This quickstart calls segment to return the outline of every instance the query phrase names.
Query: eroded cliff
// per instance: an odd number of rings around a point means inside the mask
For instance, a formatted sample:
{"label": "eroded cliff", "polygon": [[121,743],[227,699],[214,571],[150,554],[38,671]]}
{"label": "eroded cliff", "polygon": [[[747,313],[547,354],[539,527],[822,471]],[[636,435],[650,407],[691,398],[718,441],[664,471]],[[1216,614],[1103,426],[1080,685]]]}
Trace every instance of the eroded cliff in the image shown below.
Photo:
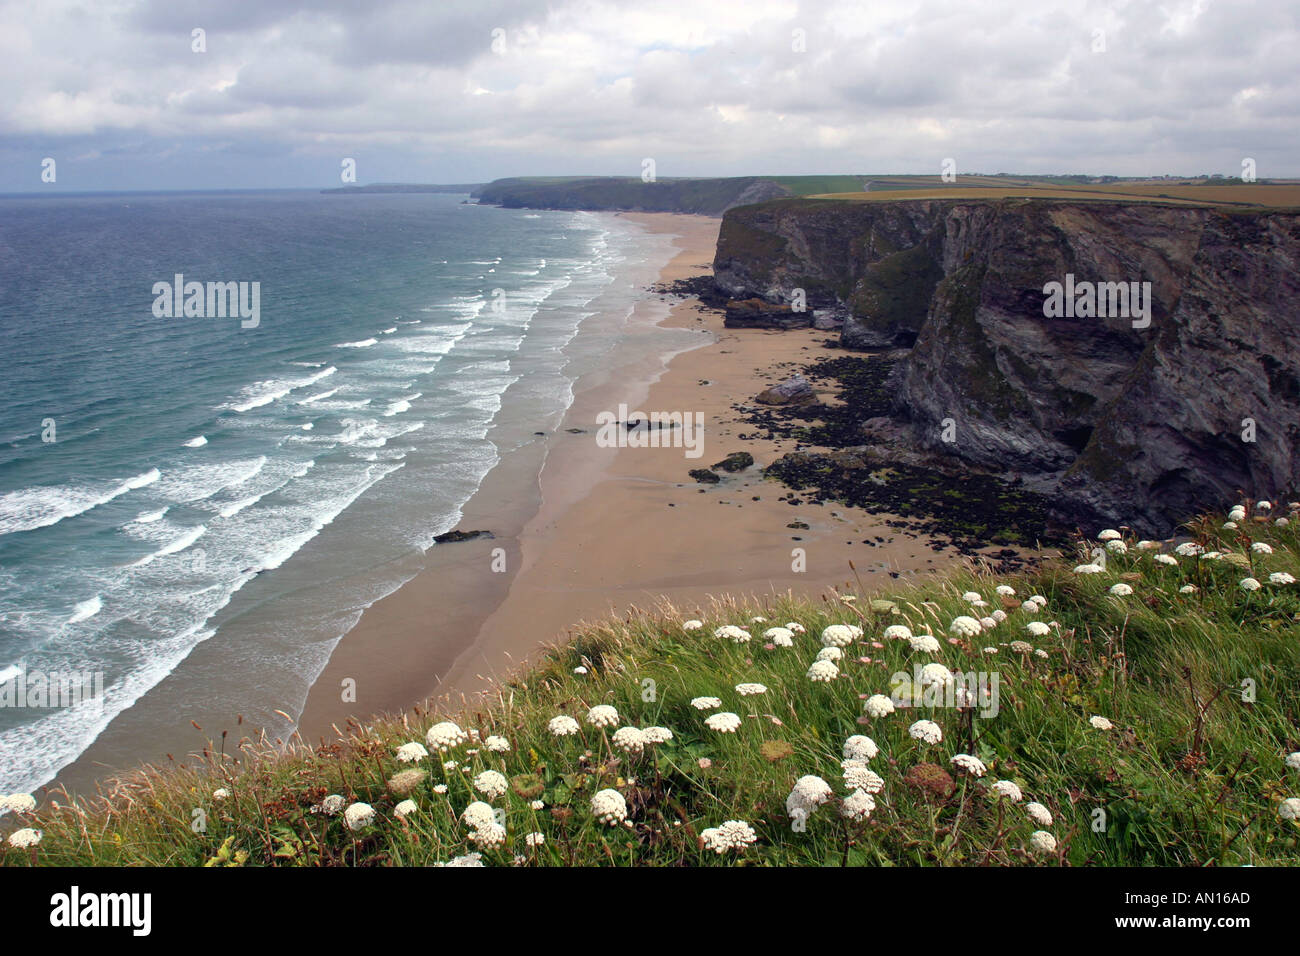
{"label": "eroded cliff", "polygon": [[[892,408],[910,445],[978,468],[1023,477],[1027,485],[1056,496],[1061,513],[1075,519],[1132,523],[1146,533],[1167,533],[1189,514],[1227,502],[1239,490],[1269,498],[1300,487],[1300,349],[1296,349],[1296,294],[1300,279],[1300,214],[1293,210],[1234,212],[1188,206],[1028,200],[879,202],[790,200],[738,207],[725,215],[714,265],[717,285],[730,297],[788,304],[805,295],[808,307],[843,319],[842,343],[847,349],[908,349],[891,377]],[[1147,315],[1047,316],[1044,286],[1071,276],[1076,283],[1124,283],[1150,307]]]}

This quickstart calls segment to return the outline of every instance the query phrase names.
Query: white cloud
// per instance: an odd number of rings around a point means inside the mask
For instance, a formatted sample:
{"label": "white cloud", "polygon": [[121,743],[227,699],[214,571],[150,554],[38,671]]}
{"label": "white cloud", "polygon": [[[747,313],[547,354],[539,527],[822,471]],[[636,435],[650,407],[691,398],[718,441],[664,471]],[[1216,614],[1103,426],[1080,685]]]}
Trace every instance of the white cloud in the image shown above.
{"label": "white cloud", "polygon": [[[601,0],[425,2],[420,0],[290,3],[243,0],[86,4],[63,0],[33,5],[0,1],[0,142],[0,178],[29,177],[31,156],[65,152],[77,162],[74,179],[102,187],[119,184],[123,151],[168,185],[224,185],[185,178],[221,176],[268,185],[323,185],[342,148],[367,156],[362,168],[387,178],[451,180],[537,172],[637,173],[641,156],[655,155],[662,175],[936,170],[943,156],[955,156],[964,171],[1231,172],[1245,154],[1258,158],[1262,176],[1297,175],[1297,4],[1200,0],[952,3],[666,0],[654,3]],[[190,30],[207,30],[207,53],[190,52]],[[496,29],[504,31],[504,50],[491,48]],[[1097,30],[1104,34],[1105,52],[1092,51]]]}

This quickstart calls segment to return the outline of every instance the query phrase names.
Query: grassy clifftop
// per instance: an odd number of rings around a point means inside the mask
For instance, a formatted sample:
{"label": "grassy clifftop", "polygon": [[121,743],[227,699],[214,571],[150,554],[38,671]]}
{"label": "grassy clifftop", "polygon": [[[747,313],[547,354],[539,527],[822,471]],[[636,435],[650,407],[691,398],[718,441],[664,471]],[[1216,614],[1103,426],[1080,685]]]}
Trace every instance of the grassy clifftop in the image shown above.
{"label": "grassy clifftop", "polygon": [[636,177],[519,177],[496,180],[477,191],[479,202],[515,208],[640,211],[719,215],[732,206],[776,198],[861,188],[861,178],[852,176],[749,176],[717,178],[666,178],[647,183]]}
{"label": "grassy clifftop", "polygon": [[278,754],[262,740],[215,745],[198,766],[143,771],[92,804],[28,810],[19,797],[3,823],[26,834],[0,851],[6,865],[625,865],[1227,865],[1300,863],[1300,754],[1300,562],[1296,520],[1277,520],[1287,509],[1249,502],[1241,514],[1197,519],[1182,546],[1109,533],[1023,579],[999,579],[979,568],[881,594],[834,593],[823,601],[718,602],[698,626],[667,606],[588,628],[480,707],[455,714],[414,713],[357,726],[344,744]]}

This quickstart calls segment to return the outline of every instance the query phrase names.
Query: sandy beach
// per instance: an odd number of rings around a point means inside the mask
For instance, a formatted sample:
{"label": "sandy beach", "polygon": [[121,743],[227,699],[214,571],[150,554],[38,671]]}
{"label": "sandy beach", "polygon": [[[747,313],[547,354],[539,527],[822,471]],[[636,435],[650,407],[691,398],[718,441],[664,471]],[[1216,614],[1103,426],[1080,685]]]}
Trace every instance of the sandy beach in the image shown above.
{"label": "sandy beach", "polygon": [[[748,428],[732,407],[826,353],[822,343],[835,333],[807,329],[782,332],[724,329],[721,315],[690,298],[674,305],[662,325],[701,331],[700,346],[667,358],[659,354],[631,356],[578,386],[563,425],[551,437],[537,485],[525,494],[504,474],[492,474],[467,506],[461,528],[492,530],[495,536],[431,548],[422,574],[366,611],[356,628],[343,639],[311,693],[298,728],[307,740],[316,740],[355,715],[400,711],[428,697],[452,707],[511,673],[580,624],[667,599],[684,611],[708,604],[711,595],[762,596],[789,591],[815,595],[851,579],[850,559],[869,588],[871,576],[931,571],[959,559],[955,551],[942,551],[885,523],[890,517],[841,506],[789,505],[783,487],[762,478],[760,469],[790,449],[786,442],[738,438]],[[634,413],[673,412],[704,416],[703,454],[690,459],[681,447],[602,447],[597,441],[599,414],[617,414],[621,404]],[[720,219],[670,214],[627,214],[650,232],[671,234],[678,252],[660,275],[661,283],[709,273]],[[687,474],[737,451],[750,452],[756,465],[715,485],[700,485]],[[662,298],[649,296],[632,322],[660,322]],[[356,683],[356,700],[346,700],[339,690],[348,679]],[[793,548],[804,549],[805,568],[795,571]],[[807,530],[786,527],[797,520],[810,525]]]}

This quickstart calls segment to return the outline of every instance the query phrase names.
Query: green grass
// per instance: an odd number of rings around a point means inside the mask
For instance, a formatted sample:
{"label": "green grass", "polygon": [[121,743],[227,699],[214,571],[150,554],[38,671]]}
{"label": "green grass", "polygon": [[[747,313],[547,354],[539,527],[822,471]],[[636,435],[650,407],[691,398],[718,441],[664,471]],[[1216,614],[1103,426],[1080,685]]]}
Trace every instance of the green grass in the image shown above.
{"label": "green grass", "polygon": [[[703,629],[684,630],[682,613],[668,606],[589,627],[478,708],[451,716],[461,727],[508,738],[506,754],[470,742],[416,763],[399,764],[394,753],[445,716],[421,712],[368,722],[335,746],[282,753],[256,739],[211,749],[199,767],[142,770],[85,804],[48,806],[16,822],[44,831],[39,847],[0,850],[7,865],[429,865],[477,851],[459,815],[476,796],[472,779],[487,768],[503,772],[512,789],[489,802],[503,813],[508,842],[481,854],[486,864],[567,865],[1228,865],[1296,864],[1300,825],[1278,817],[1280,801],[1300,794],[1300,773],[1283,762],[1300,744],[1300,586],[1269,583],[1271,571],[1300,576],[1296,529],[1250,519],[1232,531],[1216,516],[1189,524],[1190,536],[1224,556],[1162,565],[1127,536],[1128,554],[1110,554],[1104,574],[1073,573],[1092,543],[1019,579],[999,579],[978,566],[878,595],[831,593],[820,602],[778,597],[749,606],[720,599],[707,611]],[[891,675],[934,660],[955,671],[998,674],[997,716],[927,704],[875,718],[864,715],[865,696],[891,693]],[[868,734],[880,748],[869,767],[884,780],[869,820],[850,822],[841,816],[843,743],[852,734]],[[613,705],[622,725],[670,727],[674,739],[632,757],[611,747],[612,733],[584,722],[595,704]],[[953,619],[972,612],[961,593],[972,589],[997,608],[999,583],[1016,588],[1003,623],[968,640],[948,640]],[[821,648],[820,633],[832,623],[856,624],[866,633],[845,649],[837,680],[815,684],[805,674]],[[836,795],[798,828],[786,812],[785,797],[804,774],[824,777]],[[702,848],[700,834],[729,820],[747,821],[758,838],[750,848],[720,855]],[[312,811],[329,793],[373,806],[374,823],[351,833],[341,817]],[[626,797],[630,826],[604,826],[592,817],[591,797],[607,787]],[[736,733],[710,731],[691,699],[715,696],[742,721]],[[1044,827],[989,788],[1006,779],[1049,810],[1054,820]],[[405,793],[418,809],[398,819],[390,777],[410,768],[423,775]],[[938,637],[940,649],[931,655],[883,634],[892,623]],[[765,647],[763,629],[793,621],[806,627],[790,647]],[[909,725],[922,717],[940,724],[944,740],[932,746],[909,737]],[[972,753],[988,766],[982,779],[957,774],[949,758]],[[577,736],[553,737],[546,724],[563,713],[581,722]],[[739,644],[713,634],[722,623],[749,626],[754,640]],[[1039,828],[1055,835],[1056,851],[1034,855],[1029,836]],[[767,693],[741,697],[733,688],[740,682],[761,682]],[[1048,601],[1037,615],[1016,603],[1033,593]],[[1034,619],[1050,625],[1047,636],[1030,636],[1024,627]],[[1252,593],[1238,586],[1248,572],[1264,583]],[[1012,641],[1028,641],[1046,656],[1009,647]],[[1115,583],[1129,583],[1132,596],[1111,596]],[[1091,726],[1094,714],[1114,722],[1110,731]],[[1271,544],[1271,555],[1252,552],[1253,540]],[[529,833],[545,834],[542,846],[527,846]],[[911,783],[928,773],[928,789]]]}

